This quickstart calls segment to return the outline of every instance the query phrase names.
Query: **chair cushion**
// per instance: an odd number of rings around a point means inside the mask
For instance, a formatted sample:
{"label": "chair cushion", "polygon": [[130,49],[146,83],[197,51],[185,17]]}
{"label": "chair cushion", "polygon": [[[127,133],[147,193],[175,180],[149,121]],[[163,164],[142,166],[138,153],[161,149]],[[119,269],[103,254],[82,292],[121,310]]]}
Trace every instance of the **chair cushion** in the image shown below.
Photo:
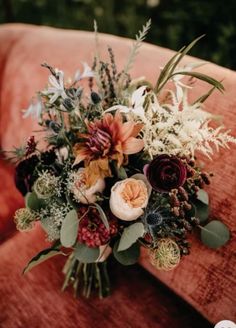
{"label": "chair cushion", "polygon": [[[0,48],[1,95],[0,102],[0,137],[2,148],[9,149],[14,145],[19,145],[36,128],[36,124],[30,120],[23,120],[21,110],[27,107],[30,99],[36,90],[42,89],[46,82],[48,73],[39,64],[45,61],[54,66],[64,69],[67,76],[72,75],[77,68],[81,67],[80,61],[92,62],[94,50],[94,34],[87,32],[62,30],[45,27],[28,26],[13,24],[0,26],[0,42],[5,46]],[[207,160],[206,167],[214,172],[215,176],[209,190],[213,217],[218,217],[230,227],[232,234],[232,241],[218,251],[210,250],[200,244],[196,237],[192,239],[193,245],[191,256],[186,257],[177,269],[169,273],[160,272],[151,267],[145,251],[140,263],[182,297],[192,304],[206,317],[212,322],[216,322],[222,319],[236,320],[235,308],[232,297],[235,292],[235,261],[233,257],[234,248],[236,201],[236,181],[235,177],[236,157],[236,146],[233,146],[230,151],[222,151],[214,156],[214,161]],[[236,73],[218,66],[209,63],[201,68],[201,72],[211,75],[219,80],[224,80],[224,85],[226,90],[224,95],[217,92],[206,101],[206,109],[218,115],[224,115],[224,121],[227,127],[232,129],[232,133],[236,136],[235,115],[236,100],[235,95]],[[144,43],[132,72],[134,78],[143,75],[154,82],[162,67],[173,54],[172,51]],[[118,66],[122,68],[127,58],[131,44],[130,40],[102,34],[100,38],[101,57],[107,57],[107,44],[112,47],[116,55]],[[198,85],[190,95],[190,100],[195,99],[210,88],[205,82],[199,82]],[[184,63],[197,60],[187,56]]]}
{"label": "chair cushion", "polygon": [[196,328],[200,327],[211,328],[210,324],[172,292],[162,285],[153,277],[138,266],[126,267],[113,263],[111,277],[113,288],[112,296],[102,300],[95,296],[90,299],[79,298],[75,300],[72,290],[67,290],[62,294],[60,290],[64,277],[62,271],[65,259],[62,255],[43,263],[22,277],[21,273],[27,261],[46,246],[44,233],[37,226],[34,231],[18,234],[0,246],[0,327],[5,328],[27,328],[31,327],[38,328],[48,328],[52,327],[63,328],[111,328],[130,327],[141,328],[167,328],[171,327],[180,328]]}
{"label": "chair cushion", "polygon": [[14,177],[14,169],[11,165],[7,164],[4,160],[0,158],[0,183],[1,187],[0,192],[0,243],[10,236],[16,230],[14,222],[12,218],[16,209],[23,206],[23,199],[22,197],[15,187],[14,180],[13,175]]}

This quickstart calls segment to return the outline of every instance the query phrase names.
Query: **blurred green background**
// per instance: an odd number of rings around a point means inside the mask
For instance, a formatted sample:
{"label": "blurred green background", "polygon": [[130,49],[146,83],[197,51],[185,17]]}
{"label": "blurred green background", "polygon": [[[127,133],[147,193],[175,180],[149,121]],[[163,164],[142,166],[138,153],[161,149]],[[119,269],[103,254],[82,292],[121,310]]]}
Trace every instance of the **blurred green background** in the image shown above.
{"label": "blurred green background", "polygon": [[152,18],[152,28],[146,41],[176,50],[188,43],[198,36],[205,34],[207,35],[196,48],[190,54],[236,70],[236,0],[120,0],[20,0],[1,0],[0,23],[11,22],[19,22],[85,30],[93,30],[93,18],[97,19],[99,31],[129,37],[133,37],[143,24],[147,21],[149,17]]}

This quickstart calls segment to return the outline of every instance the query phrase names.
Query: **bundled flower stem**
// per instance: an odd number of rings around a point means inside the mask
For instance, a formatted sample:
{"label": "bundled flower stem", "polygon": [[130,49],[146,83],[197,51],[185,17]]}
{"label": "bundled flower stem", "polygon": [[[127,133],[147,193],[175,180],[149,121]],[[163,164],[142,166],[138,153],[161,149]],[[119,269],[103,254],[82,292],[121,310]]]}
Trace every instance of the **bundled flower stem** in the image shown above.
{"label": "bundled flower stem", "polygon": [[98,290],[99,297],[102,298],[107,297],[111,293],[110,286],[110,282],[108,273],[107,268],[107,262],[97,263],[85,263],[78,261],[75,257],[73,252],[68,259],[63,269],[63,273],[65,274],[65,278],[64,283],[62,287],[63,292],[68,286],[72,285],[74,290],[74,294],[77,298],[81,290],[84,297],[89,298],[93,290]]}

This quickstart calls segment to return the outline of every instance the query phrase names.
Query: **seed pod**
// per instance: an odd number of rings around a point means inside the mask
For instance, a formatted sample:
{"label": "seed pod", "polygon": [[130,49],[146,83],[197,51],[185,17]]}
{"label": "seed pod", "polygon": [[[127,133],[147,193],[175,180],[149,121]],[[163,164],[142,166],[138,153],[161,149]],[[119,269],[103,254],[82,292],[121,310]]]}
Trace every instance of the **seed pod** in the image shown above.
{"label": "seed pod", "polygon": [[184,228],[188,231],[191,231],[192,230],[192,226],[191,225],[187,220],[183,220],[183,224]]}
{"label": "seed pod", "polygon": [[179,187],[178,190],[179,193],[184,200],[188,201],[188,195],[186,191],[183,187]]}
{"label": "seed pod", "polygon": [[165,238],[158,241],[158,245],[156,249],[151,249],[149,254],[152,265],[156,267],[157,269],[167,271],[174,269],[179,263],[180,261],[180,249],[176,242],[169,238]]}
{"label": "seed pod", "polygon": [[91,99],[94,105],[95,103],[95,105],[101,102],[101,99],[99,95],[97,95],[99,94],[95,92],[91,92]]}
{"label": "seed pod", "polygon": [[186,201],[184,201],[183,204],[184,209],[188,211],[191,210],[192,206],[191,204],[190,204]]}
{"label": "seed pod", "polygon": [[193,217],[192,216],[191,221],[192,225],[196,226],[200,224],[200,222],[199,218]]}
{"label": "seed pod", "polygon": [[60,133],[59,132],[61,129],[61,125],[60,125],[57,123],[51,120],[46,120],[45,122],[46,126],[54,132],[56,133]]}
{"label": "seed pod", "polygon": [[207,173],[203,172],[202,171],[201,176],[202,178],[205,183],[205,184],[209,185],[210,183],[209,175]]}
{"label": "seed pod", "polygon": [[172,193],[170,194],[170,198],[171,206],[174,207],[179,207],[180,206],[180,202],[176,195]]}
{"label": "seed pod", "polygon": [[64,99],[62,103],[63,105],[69,112],[73,110],[74,109],[74,105],[72,100],[71,98],[68,98]]}
{"label": "seed pod", "polygon": [[193,177],[194,176],[196,171],[191,167],[189,166],[187,166],[187,171],[188,177]]}
{"label": "seed pod", "polygon": [[180,213],[179,211],[179,207],[173,207],[171,210],[174,215],[178,217],[179,217]]}
{"label": "seed pod", "polygon": [[185,218],[185,213],[183,209],[181,207],[179,211],[179,215],[181,218]]}
{"label": "seed pod", "polygon": [[189,165],[193,167],[194,167],[195,163],[196,162],[192,159],[191,158],[188,162]]}

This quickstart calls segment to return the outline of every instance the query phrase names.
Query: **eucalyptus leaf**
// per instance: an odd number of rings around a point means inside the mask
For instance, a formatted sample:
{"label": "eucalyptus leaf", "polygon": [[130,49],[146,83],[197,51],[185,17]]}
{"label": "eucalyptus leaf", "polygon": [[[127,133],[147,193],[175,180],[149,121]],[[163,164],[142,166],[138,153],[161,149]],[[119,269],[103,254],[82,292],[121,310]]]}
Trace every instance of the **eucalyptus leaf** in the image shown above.
{"label": "eucalyptus leaf", "polygon": [[207,221],[209,216],[210,210],[209,206],[202,202],[198,200],[196,200],[194,201],[195,211],[195,217],[199,218],[201,224]]}
{"label": "eucalyptus leaf", "polygon": [[64,254],[59,249],[55,248],[47,248],[39,253],[34,257],[30,260],[26,267],[24,268],[23,273],[24,274],[31,270],[32,268],[45,261],[52,257],[56,256],[57,255]]}
{"label": "eucalyptus leaf", "polygon": [[124,168],[124,167],[121,166],[119,169],[117,166],[117,175],[119,179],[123,179],[122,180],[127,178],[128,177],[126,172]]}
{"label": "eucalyptus leaf", "polygon": [[142,222],[137,222],[125,228],[124,229],[123,233],[122,233],[117,252],[123,251],[131,247],[131,245],[135,243],[137,240],[139,238],[143,236],[145,232],[144,226]]}
{"label": "eucalyptus leaf", "polygon": [[106,215],[102,208],[99,204],[95,203],[93,205],[95,206],[99,213],[101,219],[107,230],[111,229],[110,228],[108,220]]}
{"label": "eucalyptus leaf", "polygon": [[91,248],[87,246],[84,244],[77,243],[75,247],[74,254],[75,258],[80,261],[84,263],[94,263],[99,257],[99,248]]}
{"label": "eucalyptus leaf", "polygon": [[230,233],[228,227],[220,221],[216,220],[213,220],[205,226],[201,228],[201,239],[204,245],[214,249],[218,248],[226,244],[230,238]]}
{"label": "eucalyptus leaf", "polygon": [[77,212],[74,210],[70,210],[72,211],[68,212],[64,220],[63,220],[60,232],[60,236],[61,244],[65,247],[71,247],[75,244],[77,237],[78,233],[79,223]]}
{"label": "eucalyptus leaf", "polygon": [[36,211],[45,206],[45,201],[41,199],[39,199],[34,191],[32,192],[28,192],[25,197],[25,201],[26,207],[32,210]]}
{"label": "eucalyptus leaf", "polygon": [[205,190],[201,189],[197,192],[197,199],[203,203],[207,205],[209,204],[209,196],[208,194]]}
{"label": "eucalyptus leaf", "polygon": [[113,252],[115,259],[123,265],[131,265],[135,264],[138,260],[140,253],[140,246],[137,242],[135,243],[129,248],[123,251],[118,251],[119,241],[120,243],[119,239],[115,244],[113,248]]}

